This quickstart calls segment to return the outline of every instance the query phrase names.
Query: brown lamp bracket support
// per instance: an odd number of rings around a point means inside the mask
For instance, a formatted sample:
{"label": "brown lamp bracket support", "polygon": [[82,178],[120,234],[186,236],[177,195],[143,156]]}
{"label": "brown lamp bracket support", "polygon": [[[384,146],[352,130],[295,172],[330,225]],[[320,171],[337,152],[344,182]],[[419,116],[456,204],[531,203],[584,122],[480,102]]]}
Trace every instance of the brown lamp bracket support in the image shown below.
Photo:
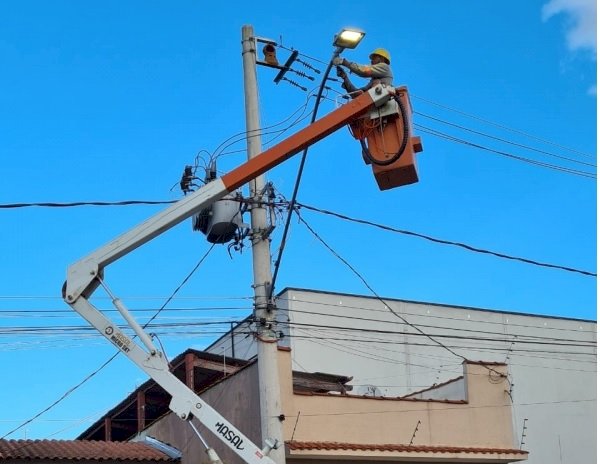
{"label": "brown lamp bracket support", "polygon": [[265,60],[256,60],[256,64],[268,67],[275,68],[282,70],[284,67],[280,65],[276,56],[276,52],[277,42],[273,40],[265,38],[259,37],[254,37],[255,42],[257,46],[256,49],[258,52],[258,43],[265,44],[262,48],[262,52]]}

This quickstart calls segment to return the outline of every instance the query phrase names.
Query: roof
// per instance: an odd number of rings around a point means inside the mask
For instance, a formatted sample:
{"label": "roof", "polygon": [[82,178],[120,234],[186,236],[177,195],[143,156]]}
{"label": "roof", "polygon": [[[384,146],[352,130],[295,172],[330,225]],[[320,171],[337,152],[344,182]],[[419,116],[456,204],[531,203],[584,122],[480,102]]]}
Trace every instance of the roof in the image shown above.
{"label": "roof", "polygon": [[[130,439],[157,420],[170,412],[169,404],[172,397],[150,378],[79,435],[76,440],[98,440],[125,441]],[[201,394],[210,388],[250,366],[254,365],[257,361],[232,358],[192,349],[188,349],[170,361],[174,375],[178,378],[197,394]],[[293,372],[293,389],[323,395],[332,392],[339,392],[344,394],[352,390],[352,386],[347,384],[353,377],[322,373]],[[284,347],[278,347],[283,350],[291,350]]]}
{"label": "roof", "polygon": [[459,447],[386,444],[364,444],[341,442],[286,441],[286,446],[288,450],[296,453],[304,451],[339,451],[362,452],[381,452],[385,453],[408,456],[410,454],[425,454],[430,455],[452,454],[457,456],[462,455],[497,457],[509,460],[525,460],[529,452],[511,448]]}
{"label": "roof", "polygon": [[178,462],[179,458],[171,457],[158,449],[142,442],[77,441],[61,440],[2,440],[0,442],[0,463],[6,463],[22,461],[48,461],[57,463],[66,462],[89,463],[113,462],[134,463],[173,463]]}
{"label": "roof", "polygon": [[[137,434],[140,430],[168,412],[171,396],[152,380],[148,379],[134,391],[78,436],[77,440],[103,440],[124,441]],[[192,349],[188,349],[175,357],[170,363],[174,374],[196,392],[199,393],[218,382],[234,374],[251,363],[247,360],[226,357]],[[144,416],[143,421],[139,422],[140,392],[145,397],[142,404]],[[106,423],[108,419],[112,420],[111,429],[107,432]]]}

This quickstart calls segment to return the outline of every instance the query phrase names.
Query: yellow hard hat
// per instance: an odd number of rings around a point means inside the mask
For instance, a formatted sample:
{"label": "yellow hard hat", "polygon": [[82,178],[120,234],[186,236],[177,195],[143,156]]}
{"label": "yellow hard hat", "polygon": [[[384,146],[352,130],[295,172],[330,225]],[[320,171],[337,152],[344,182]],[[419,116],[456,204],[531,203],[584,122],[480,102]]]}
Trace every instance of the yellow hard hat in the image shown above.
{"label": "yellow hard hat", "polygon": [[369,56],[370,60],[371,59],[373,55],[377,55],[383,57],[389,65],[391,62],[391,57],[389,53],[386,49],[380,48],[376,48]]}

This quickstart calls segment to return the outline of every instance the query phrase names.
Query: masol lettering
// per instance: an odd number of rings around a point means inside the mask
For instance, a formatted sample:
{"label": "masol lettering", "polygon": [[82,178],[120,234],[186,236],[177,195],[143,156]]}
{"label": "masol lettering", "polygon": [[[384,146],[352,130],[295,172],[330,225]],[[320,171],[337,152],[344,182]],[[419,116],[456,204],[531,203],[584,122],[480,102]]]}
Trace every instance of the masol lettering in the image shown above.
{"label": "masol lettering", "polygon": [[239,450],[244,450],[243,446],[242,446],[244,442],[242,438],[236,434],[233,430],[229,429],[229,427],[223,423],[216,423],[215,427],[217,428],[217,433],[223,435],[226,440],[230,442],[233,446]]}

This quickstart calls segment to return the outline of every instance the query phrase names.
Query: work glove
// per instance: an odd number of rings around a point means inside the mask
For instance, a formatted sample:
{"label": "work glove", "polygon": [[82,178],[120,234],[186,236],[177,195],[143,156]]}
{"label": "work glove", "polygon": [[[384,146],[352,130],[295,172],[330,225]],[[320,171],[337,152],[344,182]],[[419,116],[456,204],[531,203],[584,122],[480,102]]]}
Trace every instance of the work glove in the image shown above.
{"label": "work glove", "polygon": [[334,64],[332,65],[338,66],[343,64],[343,59],[339,57],[335,57],[332,62]]}

